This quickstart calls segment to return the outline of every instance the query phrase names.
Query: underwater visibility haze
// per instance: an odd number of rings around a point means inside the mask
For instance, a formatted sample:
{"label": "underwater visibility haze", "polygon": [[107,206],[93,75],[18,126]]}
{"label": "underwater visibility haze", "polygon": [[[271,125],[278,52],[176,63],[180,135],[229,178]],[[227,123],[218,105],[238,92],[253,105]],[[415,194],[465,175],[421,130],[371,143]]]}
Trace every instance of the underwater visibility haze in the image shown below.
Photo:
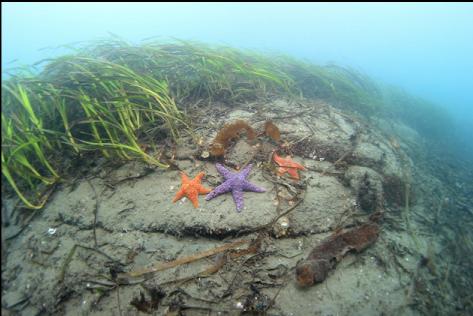
{"label": "underwater visibility haze", "polygon": [[2,312],[14,315],[142,315],[219,315],[223,314],[326,315],[467,315],[473,313],[473,136],[473,3],[9,3],[2,3]]}

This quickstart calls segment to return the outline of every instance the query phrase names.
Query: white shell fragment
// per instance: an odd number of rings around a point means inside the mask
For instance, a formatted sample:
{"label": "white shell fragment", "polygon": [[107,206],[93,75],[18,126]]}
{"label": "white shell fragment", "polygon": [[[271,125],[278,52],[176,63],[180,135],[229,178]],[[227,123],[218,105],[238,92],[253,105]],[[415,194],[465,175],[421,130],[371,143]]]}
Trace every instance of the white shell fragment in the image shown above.
{"label": "white shell fragment", "polygon": [[288,217],[286,216],[282,216],[282,217],[278,219],[273,228],[274,233],[277,238],[283,237],[286,236],[290,227],[290,222]]}
{"label": "white shell fragment", "polygon": [[48,228],[47,234],[48,233],[50,235],[54,235],[56,233],[57,229],[55,228]]}

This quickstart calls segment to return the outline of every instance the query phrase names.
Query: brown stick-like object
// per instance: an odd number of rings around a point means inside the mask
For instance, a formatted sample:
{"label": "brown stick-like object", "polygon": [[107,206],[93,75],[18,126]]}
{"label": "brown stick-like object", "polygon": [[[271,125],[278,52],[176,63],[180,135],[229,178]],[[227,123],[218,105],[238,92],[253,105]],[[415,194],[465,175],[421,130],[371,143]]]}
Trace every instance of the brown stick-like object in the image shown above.
{"label": "brown stick-like object", "polygon": [[234,248],[246,243],[250,243],[250,241],[244,240],[241,240],[230,243],[211,249],[198,253],[184,257],[168,262],[163,263],[159,263],[150,268],[133,271],[126,273],[122,274],[121,277],[129,277],[134,278],[139,277],[146,274],[160,271],[175,267],[176,266],[191,262],[207,257],[211,256],[229,249]]}

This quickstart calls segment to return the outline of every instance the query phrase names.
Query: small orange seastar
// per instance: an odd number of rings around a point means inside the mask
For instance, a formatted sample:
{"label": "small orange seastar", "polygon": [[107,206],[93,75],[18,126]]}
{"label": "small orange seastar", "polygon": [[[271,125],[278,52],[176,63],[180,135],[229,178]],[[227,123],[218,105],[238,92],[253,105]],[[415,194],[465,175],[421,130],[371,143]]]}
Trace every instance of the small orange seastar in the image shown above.
{"label": "small orange seastar", "polygon": [[179,200],[185,196],[190,199],[196,209],[199,205],[198,200],[198,194],[207,194],[212,190],[202,187],[201,181],[204,176],[204,172],[200,172],[194,179],[190,180],[184,172],[181,172],[181,176],[182,184],[180,190],[176,194],[173,200],[173,203]]}
{"label": "small orange seastar", "polygon": [[295,162],[288,155],[285,159],[279,156],[274,151],[273,157],[274,161],[279,165],[278,171],[278,175],[281,176],[285,173],[287,172],[294,179],[300,180],[299,179],[299,175],[297,171],[298,169],[301,170],[306,170],[305,167],[300,164]]}

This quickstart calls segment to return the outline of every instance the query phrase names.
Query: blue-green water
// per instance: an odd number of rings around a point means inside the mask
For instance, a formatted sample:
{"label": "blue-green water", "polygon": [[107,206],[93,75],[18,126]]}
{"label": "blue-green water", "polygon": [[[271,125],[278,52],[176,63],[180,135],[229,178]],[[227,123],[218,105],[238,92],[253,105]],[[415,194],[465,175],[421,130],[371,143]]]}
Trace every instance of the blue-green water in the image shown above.
{"label": "blue-green water", "polygon": [[248,4],[241,3],[211,4],[136,4],[124,3],[110,4],[2,3],[2,67],[23,64],[31,64],[43,58],[62,54],[64,50],[43,49],[74,42],[103,38],[112,33],[128,40],[136,42],[149,37],[167,38],[172,37],[202,41],[210,43],[224,43],[232,46],[287,53],[319,63],[333,62],[358,68],[376,79],[402,87],[408,91],[446,107],[462,125],[473,125],[473,43],[473,3],[394,3],[390,4],[346,3],[332,4],[298,3]]}

